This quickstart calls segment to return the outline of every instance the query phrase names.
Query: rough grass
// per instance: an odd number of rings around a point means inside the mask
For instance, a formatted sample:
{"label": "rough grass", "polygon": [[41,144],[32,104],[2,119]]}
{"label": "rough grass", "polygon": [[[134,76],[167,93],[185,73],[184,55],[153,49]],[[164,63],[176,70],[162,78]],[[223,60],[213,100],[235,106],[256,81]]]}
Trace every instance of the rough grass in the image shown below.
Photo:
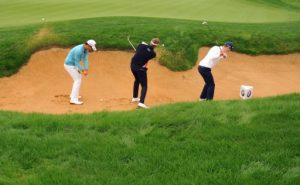
{"label": "rough grass", "polygon": [[0,112],[0,185],[55,185],[62,184],[66,185],[123,184],[145,184],[149,185],[166,184],[173,184],[242,185],[258,184],[263,185],[292,185],[300,183],[300,162],[299,158],[300,142],[300,94],[296,94],[271,98],[246,101],[233,101],[186,103],[182,103],[145,110],[109,113],[104,112],[87,115],[68,115],[54,116],[38,114],[26,114],[7,112]]}
{"label": "rough grass", "polygon": [[274,54],[295,52],[300,50],[300,22],[296,22],[265,24],[246,24],[228,23],[208,22],[213,33],[205,26],[201,24],[203,21],[193,21],[170,19],[142,18],[128,17],[110,17],[108,18],[99,18],[68,21],[53,23],[43,23],[29,26],[5,28],[0,29],[0,70],[0,76],[7,76],[17,72],[22,65],[27,62],[29,58],[35,51],[53,46],[68,47],[82,43],[88,39],[92,38],[96,40],[99,49],[115,49],[126,50],[131,48],[127,41],[127,37],[129,34],[134,45],[142,41],[148,42],[152,37],[160,37],[165,46],[164,54],[160,60],[162,64],[175,71],[186,70],[192,67],[197,60],[198,49],[203,46],[214,46],[216,38],[221,44],[227,40],[232,40],[235,44],[235,51],[250,54]]}

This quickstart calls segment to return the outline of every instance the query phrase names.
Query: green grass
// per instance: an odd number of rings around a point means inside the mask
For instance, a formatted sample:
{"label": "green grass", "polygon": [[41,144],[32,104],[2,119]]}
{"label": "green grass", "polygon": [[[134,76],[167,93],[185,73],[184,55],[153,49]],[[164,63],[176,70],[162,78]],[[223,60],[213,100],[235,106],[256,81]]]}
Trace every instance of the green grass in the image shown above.
{"label": "green grass", "polygon": [[192,103],[182,103],[144,110],[111,113],[105,112],[86,115],[64,115],[56,116],[37,114],[27,114],[7,112],[0,112],[0,185],[7,185],[85,185],[104,184],[115,185],[119,184],[144,185],[170,184],[175,185],[195,184],[212,185],[289,185],[300,184],[300,94],[294,94],[278,97],[245,101],[231,101]]}
{"label": "green grass", "polygon": [[[235,42],[236,51],[249,54],[275,54],[295,52],[300,51],[300,12],[300,4],[294,0],[213,0],[209,1],[203,0],[196,1],[192,0],[181,1],[177,0],[155,1],[138,0],[124,1],[119,0],[87,1],[75,0],[71,1],[63,0],[54,0],[48,1],[30,0],[26,1],[18,0],[1,0],[0,5],[0,59],[0,77],[12,75],[17,72],[22,65],[26,63],[31,55],[38,50],[54,46],[65,47],[70,47],[91,38],[95,39],[101,49],[131,49],[126,39],[129,34],[136,46],[140,41],[148,41],[154,37],[160,37],[166,47],[160,60],[161,64],[167,66],[170,70],[178,71],[190,69],[195,63],[197,59],[197,51],[199,47],[213,45],[216,39],[221,43],[227,40],[231,40]],[[200,23],[204,20],[208,21],[213,31],[213,35]],[[102,17],[98,18],[80,19],[87,17]],[[110,16],[131,16],[129,17],[108,17]],[[158,17],[160,18],[142,18],[143,17]],[[41,21],[42,17],[47,21]],[[197,19],[195,20],[185,20],[183,19]],[[68,19],[79,19],[72,21]]]}
{"label": "green grass", "polygon": [[[63,115],[57,116],[37,114],[26,114],[0,111],[0,185],[55,185],[136,184],[155,185],[160,184],[247,185],[292,185],[300,183],[300,94],[294,94],[285,96],[247,101],[232,101],[189,103],[181,103],[144,110],[125,112],[104,112],[85,115]],[[51,46],[70,47],[91,38],[96,40],[100,49],[131,49],[126,39],[129,34],[135,46],[141,41],[149,41],[152,37],[159,36],[166,47],[160,60],[162,64],[173,70],[186,70],[195,65],[198,47],[213,45],[215,39],[200,20],[207,20],[220,43],[229,40],[234,41],[236,50],[243,53],[254,54],[274,54],[300,51],[300,3],[295,0],[184,0],[153,1],[139,0],[123,1],[119,0],[85,1],[53,0],[49,1],[31,0],[1,0],[0,5],[0,77],[16,73],[21,66],[27,62],[32,53]],[[108,17],[74,20],[69,20],[89,17]],[[143,18],[143,17],[177,18],[175,19]],[[110,17],[108,16],[137,16],[141,17]],[[178,19],[193,19],[197,21]]]}
{"label": "green grass", "polygon": [[[52,46],[69,47],[81,43],[91,38],[96,40],[99,49],[132,49],[127,41],[127,35],[131,35],[132,42],[136,45],[141,41],[148,41],[153,37],[159,36],[166,47],[159,62],[174,71],[190,69],[197,61],[198,49],[203,46],[209,46],[214,45],[215,39],[206,26],[202,25],[202,21],[194,21],[170,19],[146,18],[124,17],[110,17],[108,18],[99,18],[68,21],[53,23],[42,23],[34,25],[18,27],[0,28],[0,69],[0,76],[8,76],[17,72],[22,65],[27,62],[32,53],[38,50]],[[287,53],[300,51],[300,22],[257,24],[247,24],[229,23],[209,22],[210,26],[220,43],[222,43],[227,40],[232,40],[235,44],[235,50],[239,52],[251,54],[268,54]]]}
{"label": "green grass", "polygon": [[274,7],[278,8],[299,11],[300,7],[300,1],[298,0],[247,0],[249,1],[260,4],[265,4],[265,5]]}
{"label": "green grass", "polygon": [[150,17],[168,18],[185,19],[204,20],[220,22],[258,23],[273,22],[300,21],[300,8],[299,3],[295,0],[208,0],[163,0],[165,1],[157,0],[91,0],[87,1],[77,0],[25,0],[0,0],[0,27],[12,26],[28,24],[41,22],[42,18],[52,22],[65,20],[97,17],[118,16],[127,16]]}

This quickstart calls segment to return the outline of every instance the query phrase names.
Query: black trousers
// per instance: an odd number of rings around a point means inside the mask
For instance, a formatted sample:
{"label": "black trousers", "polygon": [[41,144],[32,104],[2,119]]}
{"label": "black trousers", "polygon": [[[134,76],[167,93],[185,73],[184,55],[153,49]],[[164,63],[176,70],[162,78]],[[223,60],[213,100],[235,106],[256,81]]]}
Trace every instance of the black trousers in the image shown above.
{"label": "black trousers", "polygon": [[140,103],[144,103],[147,91],[147,70],[146,68],[142,68],[136,69],[138,68],[131,67],[131,70],[135,78],[133,90],[133,97],[135,98],[139,97],[138,96],[139,85],[141,84],[142,90],[141,89]]}
{"label": "black trousers", "polygon": [[198,69],[199,72],[203,78],[205,82],[205,84],[201,93],[200,97],[201,99],[212,100],[214,96],[215,85],[213,76],[211,72],[211,69],[206,67],[199,66]]}

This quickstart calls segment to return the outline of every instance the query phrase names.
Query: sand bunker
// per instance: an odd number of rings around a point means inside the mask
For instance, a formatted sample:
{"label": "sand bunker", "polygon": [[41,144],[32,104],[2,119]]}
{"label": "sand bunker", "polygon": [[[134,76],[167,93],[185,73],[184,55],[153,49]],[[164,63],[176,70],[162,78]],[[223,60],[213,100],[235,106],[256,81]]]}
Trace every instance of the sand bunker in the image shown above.
{"label": "sand bunker", "polygon": [[[0,78],[0,110],[9,110],[27,112],[58,113],[86,113],[105,110],[126,110],[135,109],[137,105],[130,102],[132,96],[133,78],[129,66],[133,52],[109,51],[101,51],[90,54],[89,63],[90,68],[88,76],[83,78],[80,94],[83,96],[84,105],[80,106],[70,105],[68,97],[71,89],[72,81],[70,77],[64,69],[63,64],[64,59],[70,49],[64,49],[54,48],[52,49],[38,52],[33,55],[27,65],[22,68],[19,73],[10,77]],[[261,56],[248,56],[243,54],[231,53],[230,57],[225,61],[220,63],[213,71],[216,85],[215,100],[234,99],[239,99],[239,89],[242,84],[250,85],[254,86],[254,97],[261,97],[300,92],[300,54]],[[155,61],[151,61],[149,66],[148,75],[148,91],[146,99],[146,104],[150,106],[186,101],[197,101],[201,90],[204,83],[197,70],[197,65],[191,70],[183,72],[173,72],[160,65]],[[199,58],[203,58],[209,48],[202,48],[199,52]]]}

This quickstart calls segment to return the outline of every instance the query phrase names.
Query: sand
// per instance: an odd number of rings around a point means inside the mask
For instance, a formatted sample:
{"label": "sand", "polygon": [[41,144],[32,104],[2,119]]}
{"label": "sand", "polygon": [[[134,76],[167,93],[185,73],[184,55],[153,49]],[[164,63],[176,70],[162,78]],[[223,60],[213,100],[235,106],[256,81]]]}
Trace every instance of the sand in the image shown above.
{"label": "sand", "polygon": [[[18,73],[10,77],[5,77],[0,79],[0,110],[7,110],[25,112],[32,112],[56,114],[73,113],[89,113],[99,111],[104,111],[129,110],[136,109],[137,105],[130,102],[132,96],[133,82],[134,78],[130,70],[130,60],[134,53],[127,51],[97,51],[89,55],[89,75],[83,78],[80,94],[85,105],[69,105],[69,96],[72,84],[72,80],[63,67],[63,63],[69,49],[53,48],[52,49],[40,51],[33,54],[27,64],[21,68]],[[213,70],[216,85],[215,94],[215,100],[219,100],[240,99],[239,92],[241,85],[249,85],[254,86],[254,98],[264,97],[294,93],[300,93],[300,54],[251,56],[232,52],[226,60],[219,63]],[[198,61],[194,68],[190,70],[182,72],[173,72],[162,66],[157,61],[153,60],[149,63],[148,78],[148,90],[145,104],[151,107],[166,104],[178,102],[194,102],[198,101],[199,95],[204,83],[197,69]],[[199,60],[204,57],[209,48],[201,48],[199,51]]]}

